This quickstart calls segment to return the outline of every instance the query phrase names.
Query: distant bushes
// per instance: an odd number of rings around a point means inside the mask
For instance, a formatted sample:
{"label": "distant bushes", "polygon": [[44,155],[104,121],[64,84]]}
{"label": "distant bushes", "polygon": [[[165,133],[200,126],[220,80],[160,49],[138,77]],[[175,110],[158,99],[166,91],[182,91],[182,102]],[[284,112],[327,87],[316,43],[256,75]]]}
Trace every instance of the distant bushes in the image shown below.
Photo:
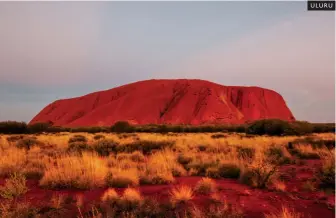
{"label": "distant bushes", "polygon": [[217,133],[211,136],[214,138],[222,138],[226,136],[219,132],[229,132],[246,133],[251,135],[269,135],[273,136],[290,135],[304,135],[312,133],[333,132],[335,131],[335,123],[329,123],[324,124],[320,123],[316,124],[301,121],[289,122],[277,119],[265,119],[263,120],[258,120],[248,124],[233,125],[200,125],[196,126],[186,125],[169,125],[159,124],[137,125],[132,125],[125,121],[120,121],[109,127],[83,127],[73,128],[54,126],[51,122],[43,123],[37,123],[28,125],[23,122],[10,121],[0,122],[0,133],[7,134],[26,134],[46,132],[52,133],[65,132],[82,132],[95,133],[104,132],[127,133],[137,132],[158,133],[166,134],[171,132],[176,133]]}
{"label": "distant bushes", "polygon": [[23,122],[9,121],[3,121],[5,122],[0,122],[0,133],[7,134],[22,134],[27,132],[27,124]]}

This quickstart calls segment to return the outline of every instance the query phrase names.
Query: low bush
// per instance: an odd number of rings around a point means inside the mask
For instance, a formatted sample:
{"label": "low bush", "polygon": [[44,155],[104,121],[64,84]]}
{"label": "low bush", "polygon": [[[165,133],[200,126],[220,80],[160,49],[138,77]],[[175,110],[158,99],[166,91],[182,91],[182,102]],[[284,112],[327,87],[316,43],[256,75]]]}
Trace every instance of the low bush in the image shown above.
{"label": "low bush", "polygon": [[92,145],[92,146],[95,151],[101,156],[107,156],[111,153],[117,152],[119,145],[120,144],[111,139],[102,139],[97,141]]}
{"label": "low bush", "polygon": [[75,141],[70,143],[69,143],[68,147],[68,151],[73,152],[77,152],[81,154],[81,153],[85,151],[89,151],[92,150],[90,146],[86,143],[88,142],[80,141]]}
{"label": "low bush", "polygon": [[293,129],[289,123],[285,121],[277,119],[264,119],[262,120],[258,120],[252,123],[248,126],[247,131],[248,134],[265,135],[277,136],[284,135],[290,135],[294,134]]}
{"label": "low bush", "polygon": [[8,136],[7,139],[8,142],[15,142],[19,140],[24,138],[26,136],[22,135],[14,135],[12,136]]}
{"label": "low bush", "polygon": [[48,128],[49,128],[53,125],[52,124],[51,122],[39,122],[41,123],[36,123],[28,125],[27,128],[27,132],[31,134],[45,132],[47,132]]}
{"label": "low bush", "polygon": [[217,188],[216,185],[216,184],[212,179],[208,178],[203,178],[196,184],[195,188],[195,192],[196,192],[200,194],[209,194],[215,192]]}
{"label": "low bush", "polygon": [[105,139],[105,136],[100,134],[96,134],[98,135],[94,135],[93,139],[94,137],[94,141],[95,140]]}
{"label": "low bush", "polygon": [[22,134],[27,132],[27,124],[23,122],[9,121],[3,121],[5,122],[0,122],[0,133],[7,134]]}
{"label": "low bush", "polygon": [[19,173],[14,173],[10,175],[10,178],[6,179],[5,184],[3,187],[0,187],[0,196],[7,199],[11,199],[16,198],[24,194],[28,191],[28,189],[26,185],[26,179],[24,175]]}
{"label": "low bush", "polygon": [[36,139],[38,138],[35,137],[25,137],[21,139],[16,142],[16,147],[20,148],[24,148],[29,150],[31,147],[35,146],[39,146],[43,144],[43,143]]}
{"label": "low bush", "polygon": [[134,127],[131,125],[126,121],[119,121],[117,122],[110,128],[111,132],[123,133],[132,132],[134,131]]}
{"label": "low bush", "polygon": [[136,170],[129,169],[127,170],[115,170],[107,174],[106,182],[109,187],[122,188],[128,187],[131,186],[137,186],[139,183],[139,178],[138,174]]}
{"label": "low bush", "polygon": [[319,178],[320,182],[320,187],[324,188],[328,188],[335,189],[335,161],[334,150],[332,154],[331,152],[329,155],[324,156],[323,163],[322,161],[322,166],[319,170],[317,174],[317,178]]}
{"label": "low bush", "polygon": [[69,140],[68,143],[79,142],[85,142],[86,143],[88,141],[86,137],[81,135],[76,135],[72,136]]}

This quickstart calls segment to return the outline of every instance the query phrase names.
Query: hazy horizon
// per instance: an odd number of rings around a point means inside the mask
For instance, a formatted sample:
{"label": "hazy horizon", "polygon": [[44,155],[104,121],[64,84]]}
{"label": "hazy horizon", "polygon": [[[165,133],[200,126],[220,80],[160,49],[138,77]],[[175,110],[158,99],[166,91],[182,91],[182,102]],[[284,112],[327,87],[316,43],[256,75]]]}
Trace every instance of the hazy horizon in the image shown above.
{"label": "hazy horizon", "polygon": [[100,90],[104,90],[141,80],[156,79],[202,79],[228,86],[256,86],[274,90],[282,95],[297,120],[304,120],[312,122],[335,122],[335,13],[328,11],[306,11],[306,1],[293,2],[0,2],[0,121],[5,120],[29,121],[45,106],[58,99],[76,97]]}

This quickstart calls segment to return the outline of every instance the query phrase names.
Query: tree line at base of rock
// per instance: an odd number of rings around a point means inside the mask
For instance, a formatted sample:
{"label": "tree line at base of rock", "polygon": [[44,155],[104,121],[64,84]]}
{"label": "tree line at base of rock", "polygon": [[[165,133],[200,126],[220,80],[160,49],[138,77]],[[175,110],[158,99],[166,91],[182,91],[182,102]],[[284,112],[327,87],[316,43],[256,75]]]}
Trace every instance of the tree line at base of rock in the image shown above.
{"label": "tree line at base of rock", "polygon": [[136,132],[157,133],[167,133],[171,132],[176,133],[195,133],[218,132],[230,132],[245,133],[253,135],[270,135],[274,136],[289,135],[304,135],[314,133],[335,132],[335,123],[311,123],[302,121],[288,122],[277,119],[264,119],[245,124],[233,125],[200,125],[196,126],[188,125],[169,125],[159,124],[137,125],[131,125],[125,121],[120,121],[109,127],[82,127],[72,128],[53,126],[52,123],[38,123],[27,125],[25,122],[9,121],[0,122],[0,133],[5,134],[33,134],[45,132],[53,133],[64,132],[83,132],[94,133],[103,132],[126,133]]}

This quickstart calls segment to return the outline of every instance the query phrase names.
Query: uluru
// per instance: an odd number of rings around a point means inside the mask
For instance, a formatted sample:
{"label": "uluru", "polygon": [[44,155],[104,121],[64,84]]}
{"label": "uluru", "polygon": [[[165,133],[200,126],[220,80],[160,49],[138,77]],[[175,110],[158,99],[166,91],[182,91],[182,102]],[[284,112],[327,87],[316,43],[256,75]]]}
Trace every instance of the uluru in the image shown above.
{"label": "uluru", "polygon": [[289,121],[294,121],[295,119],[282,96],[278,93],[268,89],[257,87],[231,86],[226,86],[203,80],[189,79],[154,79],[132,83],[117,87],[108,90],[100,91],[78,97],[58,100],[48,105],[39,112],[30,122],[30,124],[41,122],[50,122],[55,126],[79,127],[92,126],[109,126],[118,121],[127,121],[133,124],[189,124],[193,125],[210,124],[239,124],[262,119],[279,119]]}

